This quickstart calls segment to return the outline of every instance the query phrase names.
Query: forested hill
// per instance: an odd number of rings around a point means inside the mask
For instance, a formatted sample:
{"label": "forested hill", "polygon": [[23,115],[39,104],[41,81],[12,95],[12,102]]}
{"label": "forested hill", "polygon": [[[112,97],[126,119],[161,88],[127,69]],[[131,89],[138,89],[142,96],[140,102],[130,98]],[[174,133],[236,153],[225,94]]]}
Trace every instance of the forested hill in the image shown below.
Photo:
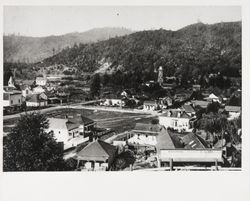
{"label": "forested hill", "polygon": [[144,76],[149,76],[154,74],[153,72],[160,66],[162,66],[166,75],[185,75],[187,78],[219,71],[230,76],[237,76],[238,72],[241,67],[241,22],[230,22],[226,23],[219,23],[210,25],[201,23],[194,24],[183,28],[177,31],[170,31],[162,29],[158,30],[143,31],[120,37],[116,37],[108,40],[90,44],[84,44],[76,45],[71,48],[67,48],[55,55],[44,60],[42,65],[64,64],[64,65],[77,67],[81,71],[96,72],[116,72],[117,70],[128,73],[139,72]]}
{"label": "forested hill", "polygon": [[27,62],[27,63],[40,61],[41,60],[59,52],[66,47],[70,47],[74,45],[74,44],[95,42],[108,39],[113,37],[126,35],[133,32],[125,28],[113,27],[106,27],[100,28],[92,29],[88,31],[79,33],[80,32],[71,33],[63,35],[56,36],[38,37],[34,37],[11,35],[5,36],[3,37],[4,55],[4,61],[7,62]]}

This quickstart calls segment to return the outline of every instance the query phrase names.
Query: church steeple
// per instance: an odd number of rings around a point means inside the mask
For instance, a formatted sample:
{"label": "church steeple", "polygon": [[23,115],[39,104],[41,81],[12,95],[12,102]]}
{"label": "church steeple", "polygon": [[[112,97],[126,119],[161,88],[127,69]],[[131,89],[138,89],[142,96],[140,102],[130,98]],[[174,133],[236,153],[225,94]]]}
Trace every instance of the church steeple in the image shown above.
{"label": "church steeple", "polygon": [[159,84],[161,86],[164,80],[163,79],[163,69],[161,65],[158,70],[158,77],[157,81]]}

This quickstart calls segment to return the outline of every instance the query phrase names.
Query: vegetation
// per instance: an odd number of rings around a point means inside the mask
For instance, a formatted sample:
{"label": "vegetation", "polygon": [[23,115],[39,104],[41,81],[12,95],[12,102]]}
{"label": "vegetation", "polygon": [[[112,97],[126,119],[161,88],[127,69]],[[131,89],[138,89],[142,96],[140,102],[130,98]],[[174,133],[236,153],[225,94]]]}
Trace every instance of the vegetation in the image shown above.
{"label": "vegetation", "polygon": [[18,121],[16,125],[11,131],[4,139],[3,148],[3,170],[6,171],[56,171],[69,170],[66,163],[63,159],[63,149],[61,145],[57,143],[53,137],[53,133],[45,131],[48,127],[48,122],[45,117],[45,116],[39,113],[24,114]]}

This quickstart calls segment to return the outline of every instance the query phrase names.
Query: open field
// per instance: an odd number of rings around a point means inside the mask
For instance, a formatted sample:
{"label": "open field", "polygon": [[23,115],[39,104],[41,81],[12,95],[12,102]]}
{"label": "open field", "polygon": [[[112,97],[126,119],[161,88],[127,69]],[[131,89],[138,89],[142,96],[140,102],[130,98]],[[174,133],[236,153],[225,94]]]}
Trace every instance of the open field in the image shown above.
{"label": "open field", "polygon": [[[47,117],[61,117],[71,112],[80,112],[85,116],[97,122],[97,126],[103,128],[108,128],[112,129],[117,133],[118,133],[133,129],[135,125],[137,122],[144,123],[149,123],[155,117],[149,114],[130,113],[114,112],[101,110],[81,109],[57,109],[57,110],[46,112]],[[3,129],[5,133],[10,131],[11,129],[17,121],[18,118],[14,118],[12,119],[4,120],[4,122]]]}

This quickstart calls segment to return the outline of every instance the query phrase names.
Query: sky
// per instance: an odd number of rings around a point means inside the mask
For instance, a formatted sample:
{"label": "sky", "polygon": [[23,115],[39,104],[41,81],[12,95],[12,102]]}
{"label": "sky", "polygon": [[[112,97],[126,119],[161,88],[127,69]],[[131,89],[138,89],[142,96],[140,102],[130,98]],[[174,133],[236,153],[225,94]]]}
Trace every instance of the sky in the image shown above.
{"label": "sky", "polygon": [[4,6],[4,17],[3,21],[4,29],[4,34],[14,34],[12,33],[29,36],[39,37],[53,35],[60,35],[72,32],[82,32],[93,28],[108,27],[122,27],[137,31],[163,28],[169,30],[177,30],[187,25],[199,22],[210,24],[221,22],[237,21],[241,20],[241,6]]}

